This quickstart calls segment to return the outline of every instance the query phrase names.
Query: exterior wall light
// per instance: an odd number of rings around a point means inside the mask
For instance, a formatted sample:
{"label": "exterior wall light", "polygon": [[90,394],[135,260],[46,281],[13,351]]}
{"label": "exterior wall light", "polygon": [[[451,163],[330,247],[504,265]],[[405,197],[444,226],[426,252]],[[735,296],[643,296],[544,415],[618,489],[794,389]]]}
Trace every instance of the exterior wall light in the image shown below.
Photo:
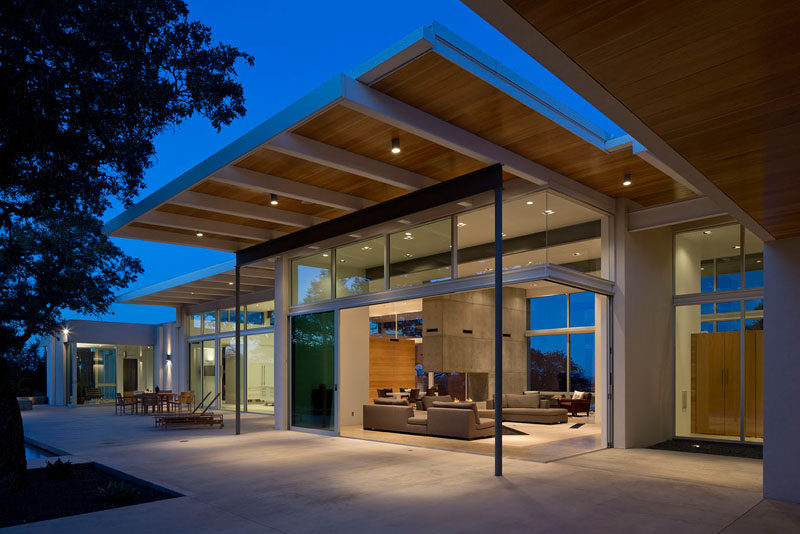
{"label": "exterior wall light", "polygon": [[392,144],[391,151],[392,153],[397,154],[401,152],[399,137],[394,137],[392,140]]}
{"label": "exterior wall light", "polygon": [[278,205],[278,199],[276,194],[272,193],[270,196],[270,204],[274,206],[274,205]]}
{"label": "exterior wall light", "polygon": [[631,178],[631,174],[626,174],[624,175],[623,186],[630,186],[632,183]]}

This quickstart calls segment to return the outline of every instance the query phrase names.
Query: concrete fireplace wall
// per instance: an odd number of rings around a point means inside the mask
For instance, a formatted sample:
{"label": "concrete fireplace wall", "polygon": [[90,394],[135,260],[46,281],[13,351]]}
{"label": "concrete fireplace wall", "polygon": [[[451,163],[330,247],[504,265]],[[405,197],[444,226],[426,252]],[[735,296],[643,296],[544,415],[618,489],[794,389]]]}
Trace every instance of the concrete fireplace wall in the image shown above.
{"label": "concrete fireplace wall", "polygon": [[[494,388],[494,289],[487,289],[461,293],[431,297],[423,299],[423,371],[431,372],[485,373],[489,375],[488,391],[492,392]],[[527,386],[527,348],[525,335],[526,327],[526,294],[524,289],[503,288],[503,389],[507,392],[521,393]]]}

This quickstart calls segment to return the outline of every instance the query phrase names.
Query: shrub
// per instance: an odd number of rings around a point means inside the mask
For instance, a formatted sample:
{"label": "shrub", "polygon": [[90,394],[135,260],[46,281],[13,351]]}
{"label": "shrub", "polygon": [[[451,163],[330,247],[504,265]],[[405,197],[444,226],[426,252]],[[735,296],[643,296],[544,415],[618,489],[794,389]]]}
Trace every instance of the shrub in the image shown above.
{"label": "shrub", "polygon": [[98,486],[98,493],[108,501],[114,504],[124,504],[134,502],[137,498],[137,490],[124,482],[120,480],[118,481],[110,481],[104,486]]}
{"label": "shrub", "polygon": [[73,465],[69,460],[65,462],[59,458],[54,462],[47,462],[46,469],[48,478],[56,480],[65,480],[71,478],[73,471]]}

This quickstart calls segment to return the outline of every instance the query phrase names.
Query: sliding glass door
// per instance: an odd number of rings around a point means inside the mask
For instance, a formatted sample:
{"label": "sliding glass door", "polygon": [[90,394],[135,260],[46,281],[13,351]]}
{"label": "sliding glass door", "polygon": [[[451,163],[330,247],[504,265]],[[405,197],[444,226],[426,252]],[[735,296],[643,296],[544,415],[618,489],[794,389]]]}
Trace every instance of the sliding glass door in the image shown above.
{"label": "sliding glass door", "polygon": [[291,368],[291,418],[292,426],[319,430],[336,431],[336,417],[335,312],[330,311],[292,317],[291,326],[292,363]]}

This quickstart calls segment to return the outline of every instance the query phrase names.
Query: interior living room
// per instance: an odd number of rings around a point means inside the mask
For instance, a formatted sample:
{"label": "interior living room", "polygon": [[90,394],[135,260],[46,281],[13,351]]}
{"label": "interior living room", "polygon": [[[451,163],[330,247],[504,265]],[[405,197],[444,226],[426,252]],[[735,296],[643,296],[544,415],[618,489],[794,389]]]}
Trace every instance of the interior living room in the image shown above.
{"label": "interior living room", "polygon": [[[340,370],[347,369],[340,393],[340,436],[491,454],[494,446],[494,344],[493,339],[494,289],[481,289],[373,305],[340,311]],[[546,281],[535,281],[504,286],[503,305],[503,436],[505,455],[541,461],[549,461],[602,448],[602,404],[594,400],[603,383],[602,350],[597,308],[608,305],[604,296]],[[368,351],[358,350],[367,338]]]}

